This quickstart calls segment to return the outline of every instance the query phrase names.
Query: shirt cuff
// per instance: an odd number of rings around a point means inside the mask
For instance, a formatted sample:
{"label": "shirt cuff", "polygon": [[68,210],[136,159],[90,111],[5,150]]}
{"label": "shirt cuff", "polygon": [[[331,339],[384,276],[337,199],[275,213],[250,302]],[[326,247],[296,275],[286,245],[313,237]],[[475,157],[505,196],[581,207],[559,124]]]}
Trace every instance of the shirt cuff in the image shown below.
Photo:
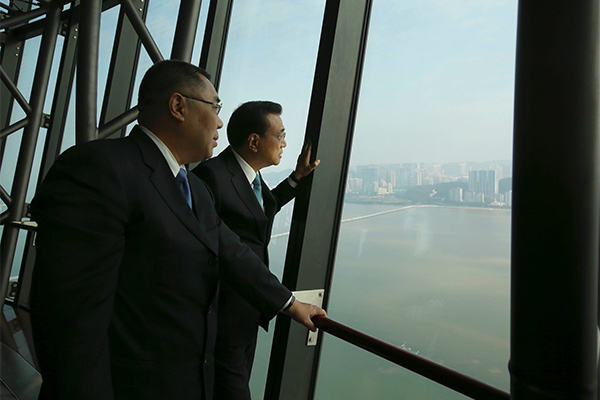
{"label": "shirt cuff", "polygon": [[292,306],[296,299],[294,295],[292,294],[291,296],[285,304],[279,311],[281,312],[285,312],[287,310]]}
{"label": "shirt cuff", "polygon": [[293,176],[293,174],[291,174],[287,179],[288,182],[292,188],[296,188],[300,181]]}

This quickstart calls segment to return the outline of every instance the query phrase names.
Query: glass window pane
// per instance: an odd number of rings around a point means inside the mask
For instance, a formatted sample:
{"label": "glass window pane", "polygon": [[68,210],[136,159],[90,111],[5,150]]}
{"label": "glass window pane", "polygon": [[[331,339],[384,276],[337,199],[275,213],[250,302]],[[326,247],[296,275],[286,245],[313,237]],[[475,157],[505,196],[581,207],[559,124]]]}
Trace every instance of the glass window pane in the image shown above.
{"label": "glass window pane", "polygon": [[319,379],[328,380],[338,383],[338,386],[320,384],[315,399],[347,399],[394,400],[398,399],[425,400],[466,400],[471,398],[457,393],[452,390],[386,360],[365,351],[335,337],[327,336],[321,355],[323,359],[334,360],[339,367],[330,369],[327,376],[323,375]]}
{"label": "glass window pane", "polygon": [[[232,15],[219,92],[224,105],[220,115],[225,125],[220,132],[219,144],[215,151],[215,156],[228,146],[226,127],[232,112],[242,103],[253,100],[268,100],[280,103],[283,107],[282,119],[287,133],[286,140],[287,144],[280,164],[260,171],[270,188],[274,187],[292,172],[303,143],[325,2],[321,0],[297,2],[235,0],[233,4]],[[293,200],[279,212],[275,219],[269,249],[271,270],[281,278],[284,264],[293,204]],[[271,323],[269,334],[260,329],[255,360],[251,378],[252,398],[262,398],[265,384],[274,324]]]}
{"label": "glass window pane", "polygon": [[[466,1],[405,2],[374,2],[343,213],[328,315],[333,319],[508,392],[510,264],[510,227],[512,124],[517,1],[474,2]],[[464,397],[423,378],[358,350],[349,352],[336,340],[326,335],[321,359],[316,399],[345,398],[340,389],[353,394],[353,399],[460,399]]]}
{"label": "glass window pane", "polygon": [[120,7],[113,7],[101,13],[101,23],[99,37],[98,72],[97,101],[97,117],[96,121],[99,121],[103,100],[105,93],[112,52],[115,40],[117,26],[119,15]]}

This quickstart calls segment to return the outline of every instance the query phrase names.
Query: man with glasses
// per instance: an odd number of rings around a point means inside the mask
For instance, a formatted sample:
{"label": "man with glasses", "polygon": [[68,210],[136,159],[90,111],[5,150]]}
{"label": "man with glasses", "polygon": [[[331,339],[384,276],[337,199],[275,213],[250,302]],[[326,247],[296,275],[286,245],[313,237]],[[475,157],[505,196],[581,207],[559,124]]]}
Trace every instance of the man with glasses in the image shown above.
{"label": "man with glasses", "polygon": [[[216,157],[200,164],[192,171],[205,181],[214,193],[216,209],[223,221],[268,265],[268,246],[275,214],[294,197],[297,184],[318,166],[319,161],[310,162],[311,146],[306,144],[298,159],[296,167],[292,174],[271,191],[258,172],[265,167],[279,164],[286,144],[286,133],[281,117],[282,105],[268,101],[251,101],[241,105],[232,114],[227,127],[227,134],[230,145]],[[255,352],[259,324],[267,330],[269,318],[255,309],[228,284],[224,283],[220,287],[217,344],[215,348],[215,400],[250,400],[249,380]]]}
{"label": "man with glasses", "polygon": [[32,218],[38,222],[36,245],[37,252],[31,292],[31,317],[36,351],[43,378],[41,399],[62,399],[185,400],[212,399],[214,372],[212,355],[216,334],[216,308],[219,280],[227,282],[264,315],[271,318],[281,310],[313,330],[312,315],[326,315],[321,308],[298,302],[257,257],[217,216],[210,189],[194,175],[187,176],[186,164],[210,158],[223,123],[217,114],[220,108],[218,95],[204,70],[182,61],[162,61],[149,68],[138,91],[139,123],[126,138],[94,141],[75,146],[60,156],[40,186],[31,206]]}

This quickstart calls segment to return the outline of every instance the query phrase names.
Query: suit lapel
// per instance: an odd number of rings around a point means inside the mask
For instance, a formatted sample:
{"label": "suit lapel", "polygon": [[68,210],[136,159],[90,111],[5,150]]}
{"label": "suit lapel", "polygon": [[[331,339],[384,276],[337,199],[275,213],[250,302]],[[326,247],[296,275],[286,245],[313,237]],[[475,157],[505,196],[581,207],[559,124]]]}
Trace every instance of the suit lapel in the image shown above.
{"label": "suit lapel", "polygon": [[[218,250],[216,246],[208,237],[205,233],[207,228],[202,221],[201,223],[192,210],[188,207],[175,179],[166,161],[160,151],[148,136],[136,127],[129,136],[137,143],[140,149],[144,162],[152,171],[149,177],[151,183],[159,194],[163,199],[168,207],[184,226],[199,240],[206,246],[214,251]],[[199,206],[198,201],[199,192],[196,181],[193,186],[190,178],[190,186],[192,190],[193,202],[197,210]]]}
{"label": "suit lapel", "polygon": [[[231,183],[241,200],[253,216],[258,224],[262,221],[266,220],[266,216],[255,195],[248,181],[246,176],[234,155],[232,150],[229,146],[223,153],[224,158],[229,172],[232,174]],[[265,194],[267,191],[263,190],[263,201],[266,197]]]}

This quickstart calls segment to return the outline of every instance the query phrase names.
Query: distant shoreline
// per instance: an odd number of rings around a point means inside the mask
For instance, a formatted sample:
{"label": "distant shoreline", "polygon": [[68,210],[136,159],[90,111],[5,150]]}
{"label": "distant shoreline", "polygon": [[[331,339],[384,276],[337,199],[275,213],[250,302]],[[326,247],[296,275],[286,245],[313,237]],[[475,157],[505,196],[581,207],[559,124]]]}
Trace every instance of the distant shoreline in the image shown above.
{"label": "distant shoreline", "polygon": [[[457,205],[444,205],[422,204],[414,204],[402,207],[361,216],[349,218],[342,220],[341,223],[350,222],[361,220],[378,216],[386,214],[391,213],[402,211],[413,208],[444,208],[467,209],[477,210],[496,211],[510,211],[510,208],[486,207],[459,206]],[[271,239],[288,236],[289,232],[277,234],[271,236]],[[369,205],[367,204],[378,205],[384,205],[386,204],[370,203],[350,203],[352,204]]]}

